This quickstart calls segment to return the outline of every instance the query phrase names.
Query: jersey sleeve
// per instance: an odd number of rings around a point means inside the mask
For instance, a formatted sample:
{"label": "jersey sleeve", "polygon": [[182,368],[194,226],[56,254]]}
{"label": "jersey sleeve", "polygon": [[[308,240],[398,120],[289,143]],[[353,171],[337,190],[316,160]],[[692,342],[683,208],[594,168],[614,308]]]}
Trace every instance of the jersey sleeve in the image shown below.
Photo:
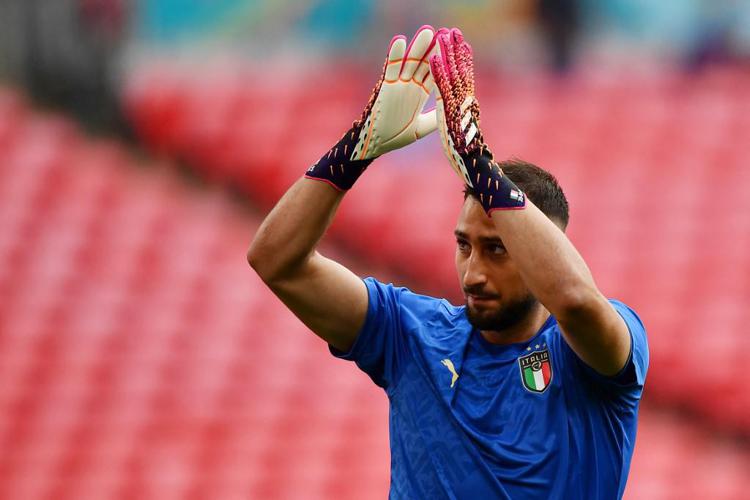
{"label": "jersey sleeve", "polygon": [[405,351],[405,342],[401,334],[401,324],[400,317],[402,296],[406,289],[395,287],[391,284],[387,285],[379,282],[373,278],[365,278],[364,282],[368,291],[368,309],[365,321],[357,336],[356,340],[348,352],[343,352],[329,345],[330,352],[336,357],[347,360],[354,361],[361,370],[368,374],[377,385],[385,389],[393,382],[397,375],[397,369]]}
{"label": "jersey sleeve", "polygon": [[629,330],[631,341],[631,347],[628,359],[624,367],[616,375],[608,376],[600,374],[577,357],[573,351],[568,346],[569,354],[576,358],[576,363],[581,367],[583,372],[594,381],[607,386],[626,389],[631,388],[641,389],[644,384],[649,362],[649,352],[645,327],[635,311],[620,301],[610,299],[609,301],[617,312],[624,320]]}

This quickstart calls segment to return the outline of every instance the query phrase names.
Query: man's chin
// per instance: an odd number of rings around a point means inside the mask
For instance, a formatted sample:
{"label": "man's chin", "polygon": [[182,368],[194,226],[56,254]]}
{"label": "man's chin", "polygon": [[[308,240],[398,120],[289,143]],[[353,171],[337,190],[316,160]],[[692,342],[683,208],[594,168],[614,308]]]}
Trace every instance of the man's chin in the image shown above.
{"label": "man's chin", "polygon": [[500,325],[495,321],[491,318],[485,318],[469,315],[469,321],[472,326],[478,330],[483,331],[500,331],[507,327]]}
{"label": "man's chin", "polygon": [[491,308],[481,306],[477,306],[467,303],[466,308],[466,312],[469,322],[476,328],[483,330],[493,330],[497,325],[497,320],[500,315],[499,307]]}
{"label": "man's chin", "polygon": [[497,316],[499,313],[500,309],[496,304],[494,307],[485,304],[479,305],[467,303],[466,305],[467,313],[471,316],[476,318],[480,320],[483,319],[490,319]]}
{"label": "man's chin", "polygon": [[529,315],[538,301],[530,295],[521,300],[507,304],[502,304],[498,305],[496,301],[487,301],[486,305],[473,304],[471,300],[467,300],[465,312],[469,321],[475,328],[486,331],[490,330],[494,331],[498,331],[506,329],[518,323],[524,319]]}

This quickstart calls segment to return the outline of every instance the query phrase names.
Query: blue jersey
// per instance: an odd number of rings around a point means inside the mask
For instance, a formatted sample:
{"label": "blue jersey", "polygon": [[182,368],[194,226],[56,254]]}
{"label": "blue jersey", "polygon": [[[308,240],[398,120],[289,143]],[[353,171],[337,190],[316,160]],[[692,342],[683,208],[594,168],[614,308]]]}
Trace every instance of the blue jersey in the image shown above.
{"label": "blue jersey", "polygon": [[565,341],[552,315],[529,341],[507,345],[489,344],[467,319],[465,308],[366,278],[369,302],[366,320],[350,352],[344,353],[331,348],[333,355],[353,361],[387,392],[390,403],[391,499],[610,499],[622,497],[635,441],[638,408],[648,364],[648,349],[644,327],[635,313],[620,301],[610,301],[630,329],[632,350],[628,362],[619,375],[602,377],[578,358]]}

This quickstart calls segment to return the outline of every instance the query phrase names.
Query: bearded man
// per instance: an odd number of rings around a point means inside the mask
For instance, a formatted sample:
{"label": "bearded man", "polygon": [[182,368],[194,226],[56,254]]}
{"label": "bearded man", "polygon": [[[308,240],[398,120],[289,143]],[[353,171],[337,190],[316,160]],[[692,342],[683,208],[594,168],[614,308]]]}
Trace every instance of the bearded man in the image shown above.
{"label": "bearded man", "polygon": [[[423,26],[407,47],[405,37],[397,36],[391,42],[383,73],[361,118],[280,200],[260,227],[248,251],[248,261],[273,292],[316,334],[326,341],[334,355],[354,362],[387,392],[390,404],[391,498],[609,499],[622,497],[635,441],[638,409],[648,365],[648,348],[644,327],[635,312],[619,301],[607,299],[598,289],[585,262],[565,234],[569,204],[554,177],[537,166],[517,160],[497,162],[482,136],[474,87],[472,50],[459,31]],[[361,279],[341,265],[320,255],[315,249],[332,220],[343,197],[374,158],[410,143],[437,129],[449,163],[465,184],[465,193],[455,229],[457,273],[467,302],[461,307],[371,278]],[[437,110],[423,112],[424,104],[433,90],[437,95]]]}

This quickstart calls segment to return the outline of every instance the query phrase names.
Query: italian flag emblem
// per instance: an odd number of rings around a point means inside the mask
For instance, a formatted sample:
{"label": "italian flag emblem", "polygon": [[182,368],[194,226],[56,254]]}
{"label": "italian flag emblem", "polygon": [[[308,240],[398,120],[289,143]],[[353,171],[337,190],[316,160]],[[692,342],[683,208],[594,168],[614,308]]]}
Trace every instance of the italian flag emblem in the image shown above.
{"label": "italian flag emblem", "polygon": [[546,348],[545,350],[533,352],[518,359],[521,373],[521,377],[524,387],[529,391],[542,393],[549,386],[552,376],[552,370],[549,356],[549,352]]}

